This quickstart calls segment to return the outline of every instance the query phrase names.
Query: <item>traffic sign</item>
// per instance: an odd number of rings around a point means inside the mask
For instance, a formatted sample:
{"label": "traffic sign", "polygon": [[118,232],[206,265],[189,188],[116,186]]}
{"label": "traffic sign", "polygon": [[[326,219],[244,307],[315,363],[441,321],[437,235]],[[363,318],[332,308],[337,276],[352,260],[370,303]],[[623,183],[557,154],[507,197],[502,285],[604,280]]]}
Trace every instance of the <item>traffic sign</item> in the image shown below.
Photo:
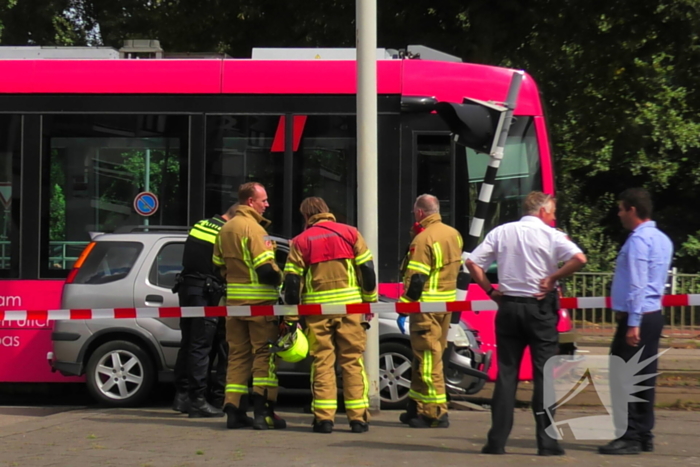
{"label": "traffic sign", "polygon": [[134,202],[134,208],[138,214],[145,217],[153,215],[157,210],[159,206],[158,199],[156,195],[150,192],[141,192],[135,197]]}

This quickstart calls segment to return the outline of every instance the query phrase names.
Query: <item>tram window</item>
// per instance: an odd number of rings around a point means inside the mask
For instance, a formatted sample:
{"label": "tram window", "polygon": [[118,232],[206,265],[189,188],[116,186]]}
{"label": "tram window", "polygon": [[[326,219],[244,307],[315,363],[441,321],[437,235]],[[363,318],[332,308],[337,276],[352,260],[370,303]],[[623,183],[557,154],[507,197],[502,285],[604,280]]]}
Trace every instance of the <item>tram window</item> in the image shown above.
{"label": "tram window", "polygon": [[284,131],[278,131],[281,116],[223,115],[207,117],[205,212],[207,216],[224,213],[234,203],[238,201],[237,196],[238,187],[245,182],[259,182],[265,187],[270,206],[263,216],[272,221],[268,231],[273,234],[282,235],[284,198],[283,187],[284,163],[284,152],[273,148],[276,136],[284,141]]}
{"label": "tram window", "polygon": [[19,250],[16,241],[19,223],[19,195],[18,191],[19,183],[19,171],[18,162],[21,156],[21,143],[22,117],[18,115],[0,115],[0,247],[0,275],[7,277],[18,277],[18,260],[15,256]]}
{"label": "tram window", "polygon": [[451,141],[449,135],[428,135],[418,134],[416,138],[417,172],[417,196],[424,194],[430,194],[437,197],[440,203],[440,212],[443,222],[447,224],[452,224],[452,184],[453,176],[451,164]]}
{"label": "tram window", "polygon": [[[125,225],[187,225],[188,141],[188,117],[157,115],[43,115],[44,171],[42,181],[43,186],[42,247],[42,277],[64,277],[89,240],[91,232],[110,232]],[[151,216],[142,216],[134,206],[135,196],[146,191],[156,195],[159,206]]]}
{"label": "tram window", "polygon": [[357,142],[356,137],[356,116],[332,115],[317,115],[308,117],[303,128],[301,142],[295,153],[294,163],[296,175],[294,179],[293,222],[293,233],[297,234],[303,231],[304,221],[298,209],[303,199],[314,196],[323,198],[331,211],[339,222],[355,225],[356,167]]}

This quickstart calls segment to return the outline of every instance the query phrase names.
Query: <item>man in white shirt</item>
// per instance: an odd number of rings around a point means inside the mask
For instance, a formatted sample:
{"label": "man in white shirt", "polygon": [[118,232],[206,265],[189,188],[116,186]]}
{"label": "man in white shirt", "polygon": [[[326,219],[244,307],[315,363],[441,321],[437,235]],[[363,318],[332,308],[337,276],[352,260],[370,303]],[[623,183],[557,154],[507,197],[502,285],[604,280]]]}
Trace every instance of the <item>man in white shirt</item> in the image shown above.
{"label": "man in white shirt", "polygon": [[[473,278],[499,306],[495,320],[498,372],[492,404],[492,426],[482,453],[504,454],[506,441],[512,428],[519,369],[526,346],[530,346],[533,364],[534,388],[532,407],[535,418],[538,455],[548,456],[565,454],[558,442],[547,435],[545,430],[552,423],[543,406],[543,373],[546,362],[558,353],[558,297],[555,288],[557,281],[581,269],[587,261],[581,250],[562,232],[550,227],[555,220],[556,200],[550,195],[532,191],[523,202],[524,217],[519,221],[505,224],[493,229],[471,254],[466,264]],[[484,271],[495,261],[498,267],[499,288],[494,290]]]}

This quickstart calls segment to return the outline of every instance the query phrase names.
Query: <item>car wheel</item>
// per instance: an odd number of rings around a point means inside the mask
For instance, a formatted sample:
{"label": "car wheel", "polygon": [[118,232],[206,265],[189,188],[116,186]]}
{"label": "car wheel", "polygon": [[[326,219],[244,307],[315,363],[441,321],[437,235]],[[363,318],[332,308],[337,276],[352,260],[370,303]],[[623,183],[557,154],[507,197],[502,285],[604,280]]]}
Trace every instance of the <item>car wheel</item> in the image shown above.
{"label": "car wheel", "polygon": [[379,376],[381,408],[387,410],[393,410],[405,408],[408,400],[408,395],[411,383],[411,367],[413,356],[411,348],[409,346],[394,342],[388,342],[380,344]]}
{"label": "car wheel", "polygon": [[89,392],[96,400],[104,404],[115,407],[123,407],[137,405],[144,401],[151,391],[155,380],[154,366],[148,354],[139,346],[131,342],[119,340],[106,343],[97,348],[91,356],[88,362],[86,372],[86,381]]}

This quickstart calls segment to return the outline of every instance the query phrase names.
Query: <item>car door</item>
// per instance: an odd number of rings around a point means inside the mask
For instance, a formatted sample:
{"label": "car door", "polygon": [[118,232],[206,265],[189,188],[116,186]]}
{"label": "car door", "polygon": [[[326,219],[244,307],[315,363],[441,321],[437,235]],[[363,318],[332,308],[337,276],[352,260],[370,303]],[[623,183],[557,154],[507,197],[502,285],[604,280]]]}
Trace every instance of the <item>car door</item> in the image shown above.
{"label": "car door", "polygon": [[[157,240],[153,245],[144,261],[134,286],[134,300],[137,307],[179,307],[178,297],[171,290],[175,283],[175,277],[181,271],[185,237],[164,237]],[[162,351],[166,368],[174,368],[181,337],[179,322],[179,318],[141,318],[137,320],[137,324],[146,329],[154,336]]]}

